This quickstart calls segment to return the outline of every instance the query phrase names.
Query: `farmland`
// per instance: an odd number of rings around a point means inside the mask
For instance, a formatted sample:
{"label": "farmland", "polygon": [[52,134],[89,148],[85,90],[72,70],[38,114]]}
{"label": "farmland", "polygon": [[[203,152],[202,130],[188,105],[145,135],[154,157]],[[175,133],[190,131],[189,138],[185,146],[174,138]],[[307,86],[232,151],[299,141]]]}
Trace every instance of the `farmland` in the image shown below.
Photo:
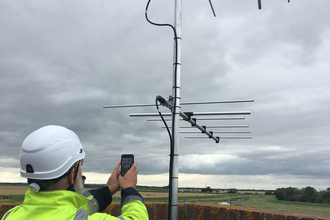
{"label": "farmland", "polygon": [[[280,201],[273,195],[266,195],[263,193],[256,193],[247,192],[231,193],[227,194],[223,193],[217,193],[185,192],[178,193],[179,198],[179,202],[200,203],[208,203],[217,204],[223,201],[229,202],[231,206],[244,206],[267,210],[278,210],[290,212],[310,214],[315,214],[327,216],[330,216],[330,204],[311,203]],[[22,202],[24,198],[24,194],[29,186],[6,186],[0,185],[0,203]],[[140,194],[143,196],[146,202],[168,202],[168,192],[164,191],[139,189]],[[113,202],[120,202],[120,194],[118,191],[113,197]],[[4,199],[4,196],[9,196],[10,198]]]}

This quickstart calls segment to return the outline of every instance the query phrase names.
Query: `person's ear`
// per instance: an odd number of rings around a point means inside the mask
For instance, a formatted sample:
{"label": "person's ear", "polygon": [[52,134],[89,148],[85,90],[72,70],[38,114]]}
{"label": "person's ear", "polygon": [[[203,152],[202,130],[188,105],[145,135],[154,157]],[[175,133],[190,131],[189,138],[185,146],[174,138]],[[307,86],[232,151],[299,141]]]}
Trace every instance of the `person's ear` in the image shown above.
{"label": "person's ear", "polygon": [[72,169],[71,170],[69,173],[68,178],[69,185],[72,185],[74,183],[74,179],[75,169],[74,168]]}

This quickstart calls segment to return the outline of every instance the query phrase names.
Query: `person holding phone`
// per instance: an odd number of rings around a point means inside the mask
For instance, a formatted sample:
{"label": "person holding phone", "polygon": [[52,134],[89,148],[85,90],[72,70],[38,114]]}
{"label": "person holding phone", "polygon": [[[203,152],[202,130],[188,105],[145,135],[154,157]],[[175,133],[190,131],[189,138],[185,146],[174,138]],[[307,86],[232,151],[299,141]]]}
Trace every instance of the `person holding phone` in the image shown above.
{"label": "person holding phone", "polygon": [[[121,175],[120,167],[121,161],[116,165],[105,186],[98,189],[84,192],[84,182],[85,178],[82,174],[82,167],[85,154],[78,136],[72,131],[64,127],[60,126],[50,125],[41,128],[31,133],[23,142],[20,155],[21,176],[28,179],[29,186],[23,204],[10,210],[3,216],[2,220],[26,219],[71,220],[132,220],[139,219],[148,220],[148,213],[142,197],[136,190],[138,168],[136,162],[132,163],[130,168],[125,175]],[[112,196],[120,189],[122,189],[121,194],[121,215],[117,217],[112,216],[106,213],[100,213],[112,202]]]}

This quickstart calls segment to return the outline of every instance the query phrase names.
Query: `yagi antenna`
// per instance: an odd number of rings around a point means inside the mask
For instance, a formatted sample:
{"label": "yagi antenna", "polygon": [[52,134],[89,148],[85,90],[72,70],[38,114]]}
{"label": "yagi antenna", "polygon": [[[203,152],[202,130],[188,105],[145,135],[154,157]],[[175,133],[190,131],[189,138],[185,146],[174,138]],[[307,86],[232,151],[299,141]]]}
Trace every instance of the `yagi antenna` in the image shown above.
{"label": "yagi antenna", "polygon": [[[249,99],[247,100],[236,100],[218,101],[212,101],[194,102],[189,102],[181,103],[181,105],[191,105],[208,104],[222,104],[239,103],[250,102],[254,102],[254,100]],[[107,105],[102,107],[105,108],[118,108],[135,107],[153,107],[156,105],[154,104],[133,104],[131,105]]]}
{"label": "yagi antenna", "polygon": [[[214,121],[219,120],[243,120],[246,118],[244,117],[225,117],[217,118],[219,117],[215,117],[213,118],[200,118],[197,120],[201,121],[210,120]],[[162,121],[162,119],[147,119],[147,121]],[[164,118],[165,121],[170,121],[171,119]],[[180,119],[180,121],[183,121],[183,119]]]}
{"label": "yagi antenna", "polygon": [[[223,139],[252,139],[252,137],[244,137],[237,136],[233,137],[235,136],[232,137],[226,136],[222,136],[218,138]],[[184,138],[189,138],[202,139],[206,139],[203,137],[198,137],[192,136],[188,136]]]}
{"label": "yagi antenna", "polygon": [[[181,116],[184,121],[190,122],[191,126],[200,130],[203,135],[206,135],[217,143],[222,139],[252,139],[252,137],[234,136],[236,137],[224,136],[220,137],[213,134],[217,132],[207,130],[205,126],[201,126],[197,123],[197,119],[192,117],[198,115],[194,112],[180,112],[180,106],[186,104],[182,103],[180,104],[181,99],[180,92],[181,88],[180,84],[181,80],[181,45],[182,39],[181,35],[182,13],[182,0],[175,0],[174,25],[168,24],[157,24],[149,20],[147,13],[151,0],[148,0],[145,11],[145,17],[148,22],[153,25],[170,27],[173,31],[174,35],[174,44],[173,71],[172,96],[166,101],[163,97],[159,96],[156,97],[156,105],[159,115],[166,126],[170,139],[170,149],[169,190],[168,217],[169,220],[178,220],[178,159],[179,155],[178,150],[179,140],[178,142],[179,130],[179,121]],[[163,116],[158,107],[158,102],[171,110],[171,114],[166,114],[172,116],[172,122],[171,133]],[[242,115],[249,115],[249,112],[230,112],[219,114],[219,112],[211,115],[222,115],[227,117],[220,119],[217,120],[225,120],[244,119],[244,117],[226,118],[231,115],[237,116]],[[120,105],[104,106],[104,108],[113,108],[136,107],[146,107],[152,105],[140,104],[138,105]],[[202,103],[190,103],[193,104],[209,104],[230,103],[228,102],[206,102]],[[215,18],[216,16],[211,0],[208,0]],[[131,114],[132,117],[141,117],[148,114]],[[262,8],[261,0],[258,0],[258,9]],[[185,137],[188,138],[202,138],[200,137]],[[253,103],[253,100],[248,101]],[[230,102],[233,103],[239,103],[237,102]],[[150,115],[154,117],[154,114]],[[245,101],[238,101],[243,102]]]}
{"label": "yagi antenna", "polygon": [[[179,141],[179,123],[180,117],[185,121],[191,124],[192,127],[199,129],[204,136],[214,140],[217,144],[222,139],[251,139],[251,137],[245,137],[241,136],[233,137],[225,136],[223,137],[215,136],[213,131],[211,131],[204,125],[200,125],[195,116],[205,116],[209,115],[214,116],[224,116],[221,120],[225,120],[246,119],[241,115],[250,115],[250,112],[246,111],[216,112],[181,112],[181,105],[211,104],[239,103],[246,102],[252,102],[255,100],[251,100],[212,102],[201,102],[181,103],[181,97],[180,93],[181,87],[180,83],[181,81],[181,44],[182,40],[181,35],[182,11],[182,0],[175,0],[174,25],[168,24],[158,24],[149,20],[147,12],[151,0],[148,0],[145,11],[145,18],[150,24],[158,26],[166,26],[172,29],[174,36],[174,42],[173,73],[172,94],[166,101],[162,96],[157,96],[155,102],[156,108],[157,106],[158,115],[166,126],[170,140],[170,153],[169,176],[169,190],[168,217],[169,220],[178,220],[178,161],[179,155],[178,151]],[[168,108],[172,112],[164,114],[172,117],[172,123],[171,132],[168,127],[162,113],[159,110],[158,103]],[[104,108],[114,108],[137,107],[155,106],[148,104],[139,104],[137,105],[112,105],[104,106]],[[129,115],[132,117],[151,117],[157,115],[153,113],[137,113]],[[216,15],[211,0],[208,0],[215,18]],[[259,4],[261,10],[261,0],[257,0]],[[232,131],[232,133],[238,133],[242,131]],[[188,138],[196,138],[194,137],[185,137]]]}
{"label": "yagi antenna", "polygon": [[[250,126],[246,125],[222,125],[218,126],[219,125],[215,126],[206,126],[209,128],[247,128]],[[179,128],[193,128],[193,126],[187,127],[189,126],[185,127],[183,126]],[[169,128],[171,128],[170,125]],[[161,127],[164,128],[166,127]]]}

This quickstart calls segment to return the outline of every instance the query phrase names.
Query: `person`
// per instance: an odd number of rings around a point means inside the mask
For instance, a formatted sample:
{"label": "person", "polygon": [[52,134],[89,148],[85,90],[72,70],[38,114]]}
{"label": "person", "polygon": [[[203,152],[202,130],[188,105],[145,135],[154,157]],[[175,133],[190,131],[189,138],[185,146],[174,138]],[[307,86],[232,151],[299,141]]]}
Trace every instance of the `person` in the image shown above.
{"label": "person", "polygon": [[[116,219],[127,220],[132,220],[139,219],[148,220],[148,213],[142,197],[136,190],[138,168],[136,161],[132,166],[130,170],[122,177],[119,170],[120,162],[116,165],[105,186],[98,189],[84,192],[84,178],[81,168],[85,154],[78,136],[72,131],[62,126],[50,125],[41,128],[33,132],[23,141],[20,156],[20,170],[21,176],[28,179],[29,187],[25,195],[24,202],[10,210],[3,216],[2,220],[27,219],[31,220],[36,219],[59,220],[112,220]],[[112,202],[112,196],[121,188],[121,215],[117,217],[101,212]]]}

